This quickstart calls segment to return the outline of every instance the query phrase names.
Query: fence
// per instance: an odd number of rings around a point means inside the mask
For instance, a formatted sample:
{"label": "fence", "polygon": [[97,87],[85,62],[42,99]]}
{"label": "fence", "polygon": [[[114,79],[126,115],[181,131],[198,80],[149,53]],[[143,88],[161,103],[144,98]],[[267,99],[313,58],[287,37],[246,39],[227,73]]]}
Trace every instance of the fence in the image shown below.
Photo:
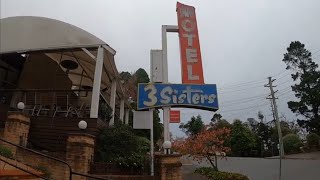
{"label": "fence", "polygon": [[101,175],[144,175],[149,175],[150,173],[150,161],[148,160],[146,160],[143,165],[142,167],[136,167],[122,166],[117,164],[111,163],[97,162],[93,162],[91,165],[90,170],[90,174]]}

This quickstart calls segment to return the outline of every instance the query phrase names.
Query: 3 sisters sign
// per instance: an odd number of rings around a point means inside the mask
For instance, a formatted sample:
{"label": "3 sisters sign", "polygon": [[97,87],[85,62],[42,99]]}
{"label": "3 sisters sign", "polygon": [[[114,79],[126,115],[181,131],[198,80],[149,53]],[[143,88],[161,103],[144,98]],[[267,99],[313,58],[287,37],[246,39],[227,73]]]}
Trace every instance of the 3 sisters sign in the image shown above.
{"label": "3 sisters sign", "polygon": [[150,84],[141,83],[138,87],[139,100],[138,101],[138,109],[141,110],[146,109],[166,106],[177,107],[190,107],[199,109],[214,110],[218,110],[218,103],[217,98],[216,85],[212,84],[201,85],[193,84],[195,85],[188,84],[190,85],[180,84],[164,84],[160,83]]}
{"label": "3 sisters sign", "polygon": [[204,80],[200,47],[196,16],[194,7],[185,5],[178,2],[177,5],[178,29],[180,46],[181,66],[182,80],[182,84],[164,84],[160,83],[148,84],[138,84],[138,110],[140,110],[167,106],[174,107],[187,107],[214,111],[218,110],[218,102],[216,85],[212,84],[204,84]]}

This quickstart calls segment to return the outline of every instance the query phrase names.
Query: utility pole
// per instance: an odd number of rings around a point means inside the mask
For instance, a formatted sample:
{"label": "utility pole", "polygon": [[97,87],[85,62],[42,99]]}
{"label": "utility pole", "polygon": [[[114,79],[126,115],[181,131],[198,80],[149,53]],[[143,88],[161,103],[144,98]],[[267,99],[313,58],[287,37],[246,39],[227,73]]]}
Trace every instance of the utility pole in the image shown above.
{"label": "utility pole", "polygon": [[282,134],[281,129],[279,118],[278,111],[276,103],[275,93],[273,89],[273,87],[277,87],[272,85],[273,81],[275,81],[276,80],[271,78],[273,77],[268,77],[269,82],[268,83],[265,87],[269,87],[270,89],[271,94],[271,98],[266,98],[268,99],[272,99],[272,105],[273,113],[275,118],[278,131],[279,141],[279,152],[280,156],[279,160],[280,160],[279,180],[281,180],[281,177],[282,159],[284,155],[283,144]]}

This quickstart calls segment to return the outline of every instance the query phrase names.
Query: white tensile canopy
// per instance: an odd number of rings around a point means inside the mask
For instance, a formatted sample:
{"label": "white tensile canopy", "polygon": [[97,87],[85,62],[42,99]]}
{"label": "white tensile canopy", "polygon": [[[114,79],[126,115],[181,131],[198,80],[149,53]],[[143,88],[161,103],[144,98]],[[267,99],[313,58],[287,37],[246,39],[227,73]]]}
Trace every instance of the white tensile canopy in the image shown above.
{"label": "white tensile canopy", "polygon": [[[115,50],[111,48],[108,44],[91,34],[73,25],[60,21],[43,17],[23,16],[17,16],[0,19],[0,55],[3,54],[18,53],[23,54],[42,53],[60,65],[62,59],[66,59],[71,60],[77,63],[79,67],[75,69],[69,70],[62,68],[64,71],[68,71],[68,75],[73,84],[74,85],[89,86],[94,87],[95,73],[97,71],[98,57],[103,60],[102,67],[100,92],[109,102],[111,91],[112,81],[116,81],[116,92],[118,100],[126,98],[122,86],[119,80],[119,75],[114,60]],[[98,50],[100,47],[100,53],[104,55],[102,56],[98,54]]]}

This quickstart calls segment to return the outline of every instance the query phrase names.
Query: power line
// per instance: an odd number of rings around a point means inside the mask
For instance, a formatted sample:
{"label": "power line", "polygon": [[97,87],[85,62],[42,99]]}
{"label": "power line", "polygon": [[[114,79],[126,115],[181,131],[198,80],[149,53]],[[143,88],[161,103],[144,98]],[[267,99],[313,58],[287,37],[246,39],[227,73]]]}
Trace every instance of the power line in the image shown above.
{"label": "power line", "polygon": [[229,91],[227,90],[220,90],[220,94],[232,93],[242,91],[246,91],[250,89],[255,88],[261,87],[261,83],[260,85],[253,86],[251,87],[238,89]]}
{"label": "power line", "polygon": [[232,100],[222,101],[225,102],[236,102],[249,99],[254,99],[258,97],[264,97],[268,94],[265,93],[264,94],[254,95],[256,96],[251,96],[243,98]]}
{"label": "power line", "polygon": [[223,85],[219,88],[222,89],[231,89],[244,86],[248,86],[249,84],[252,85],[263,83],[263,81],[261,80],[257,80],[259,81],[250,81],[236,84],[230,85]]}
{"label": "power line", "polygon": [[[223,85],[219,88],[217,89],[232,89],[237,87],[246,86],[258,84],[264,83],[265,81],[265,79],[257,79],[259,80],[255,80],[239,83],[238,83],[230,85]],[[286,70],[283,70],[279,72],[272,76],[275,77],[276,77],[286,72]]]}
{"label": "power line", "polygon": [[227,110],[223,111],[219,111],[219,113],[227,112],[240,111],[254,108],[263,106],[267,103],[263,103],[265,104],[257,105],[245,108],[235,109]]}

